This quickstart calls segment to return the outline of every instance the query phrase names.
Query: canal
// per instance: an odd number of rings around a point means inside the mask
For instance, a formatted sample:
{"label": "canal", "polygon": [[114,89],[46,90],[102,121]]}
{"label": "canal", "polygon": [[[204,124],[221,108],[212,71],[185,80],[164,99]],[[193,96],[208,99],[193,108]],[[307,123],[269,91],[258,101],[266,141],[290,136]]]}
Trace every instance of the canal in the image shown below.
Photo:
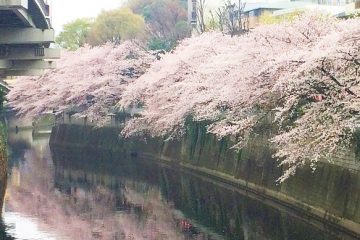
{"label": "canal", "polygon": [[118,153],[105,150],[74,147],[49,146],[49,133],[44,132],[35,134],[30,130],[17,131],[8,131],[8,148],[9,153],[7,186],[0,228],[0,239],[16,239],[27,240],[58,239],[89,240],[96,239],[115,240],[119,239],[132,240],[142,239],[159,240],[175,239],[206,240],[228,239],[233,240],[260,240],[264,239],[283,240],[320,240],[353,239],[325,223],[300,214],[278,204],[239,190],[220,182],[213,181],[190,172],[179,171],[166,165],[145,159],[125,158]]}

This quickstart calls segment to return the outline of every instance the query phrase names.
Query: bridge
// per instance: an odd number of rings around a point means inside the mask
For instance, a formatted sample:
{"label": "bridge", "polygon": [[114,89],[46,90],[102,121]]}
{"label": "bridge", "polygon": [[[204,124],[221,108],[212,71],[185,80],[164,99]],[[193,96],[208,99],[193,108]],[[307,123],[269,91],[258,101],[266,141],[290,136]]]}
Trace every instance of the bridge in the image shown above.
{"label": "bridge", "polygon": [[55,38],[51,23],[50,7],[47,0],[0,0],[0,80],[10,76],[26,76],[41,75],[45,69],[50,69],[55,68],[55,62],[52,60],[60,58],[60,50],[49,47],[53,43]]}

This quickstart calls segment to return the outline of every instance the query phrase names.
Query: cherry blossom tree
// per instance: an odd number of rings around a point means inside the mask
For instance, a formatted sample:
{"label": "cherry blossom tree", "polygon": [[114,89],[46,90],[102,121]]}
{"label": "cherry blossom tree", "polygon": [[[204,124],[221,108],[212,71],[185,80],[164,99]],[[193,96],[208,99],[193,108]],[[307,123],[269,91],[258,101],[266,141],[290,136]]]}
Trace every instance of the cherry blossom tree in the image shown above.
{"label": "cherry blossom tree", "polygon": [[107,44],[99,47],[92,47],[86,46],[74,52],[69,52],[63,51],[62,59],[58,63],[58,68],[47,72],[42,77],[22,77],[12,84],[12,88],[8,98],[11,105],[21,115],[26,115],[30,117],[34,117],[50,111],[59,112],[72,108],[75,109],[79,116],[87,116],[88,120],[103,123],[107,115],[121,98],[121,94],[125,86],[130,82],[135,80],[138,76],[142,75],[155,59],[155,56],[148,52],[143,50],[141,46],[134,42],[126,42],[120,45]]}
{"label": "cherry blossom tree", "polygon": [[[259,124],[267,120],[278,129],[269,138],[276,150],[275,156],[284,170],[280,183],[295,173],[297,168],[310,164],[314,169],[317,162],[324,159],[329,160],[340,148],[349,146],[354,132],[358,128],[360,65],[360,19],[340,20],[326,16],[309,13],[287,22],[259,27],[247,34],[232,38],[217,32],[205,33],[197,37],[184,40],[173,52],[167,54],[159,61],[153,62],[152,55],[139,49],[135,51],[139,57],[135,59],[126,57],[134,47],[130,42],[116,47],[109,45],[92,49],[84,48],[71,55],[66,54],[58,69],[47,73],[39,79],[27,78],[18,81],[9,95],[10,104],[22,114],[36,115],[53,108],[62,109],[72,104],[83,108],[83,114],[89,115],[95,120],[100,121],[114,104],[123,109],[140,107],[144,109],[140,115],[128,121],[122,132],[125,137],[144,133],[152,136],[177,137],[184,133],[187,119],[207,122],[208,132],[215,134],[220,138],[231,135],[236,139],[234,149],[241,149]],[[140,77],[135,79],[120,75],[122,70],[130,67],[139,70]]]}
{"label": "cherry blossom tree", "polygon": [[311,13],[296,19],[292,22],[260,27],[248,35],[233,38],[216,33],[205,34],[196,38],[186,40],[176,49],[175,53],[166,55],[163,60],[154,64],[151,69],[138,80],[128,85],[119,105],[126,107],[140,104],[146,107],[141,117],[130,120],[123,132],[126,136],[141,131],[156,135],[163,135],[173,137],[183,133],[186,120],[190,117],[196,121],[208,121],[208,131],[215,134],[220,138],[231,135],[236,137],[237,143],[234,148],[242,148],[256,126],[265,119],[272,118],[272,124],[278,126],[278,130],[271,140],[277,151],[275,155],[284,169],[284,175],[279,179],[280,183],[295,173],[297,168],[309,163],[314,169],[317,162],[322,159],[330,160],[334,153],[343,146],[349,146],[353,134],[358,125],[359,101],[359,60],[360,52],[359,45],[360,23],[359,19],[344,21]]}

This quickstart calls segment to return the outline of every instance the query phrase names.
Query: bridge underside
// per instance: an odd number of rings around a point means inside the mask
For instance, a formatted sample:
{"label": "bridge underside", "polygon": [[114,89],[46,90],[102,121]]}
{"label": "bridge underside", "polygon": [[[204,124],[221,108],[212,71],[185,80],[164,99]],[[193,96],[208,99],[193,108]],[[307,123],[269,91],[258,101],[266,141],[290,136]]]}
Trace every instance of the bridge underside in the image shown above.
{"label": "bridge underside", "polygon": [[54,31],[51,27],[49,12],[49,6],[42,0],[0,0],[0,78],[5,78],[8,76],[37,75],[41,75],[45,69],[50,69],[55,68],[55,62],[52,60],[60,58],[60,50],[49,48],[50,44],[54,42]]}
{"label": "bridge underside", "polygon": [[25,23],[19,17],[14,11],[10,10],[0,10],[0,28],[9,27],[27,27]]}

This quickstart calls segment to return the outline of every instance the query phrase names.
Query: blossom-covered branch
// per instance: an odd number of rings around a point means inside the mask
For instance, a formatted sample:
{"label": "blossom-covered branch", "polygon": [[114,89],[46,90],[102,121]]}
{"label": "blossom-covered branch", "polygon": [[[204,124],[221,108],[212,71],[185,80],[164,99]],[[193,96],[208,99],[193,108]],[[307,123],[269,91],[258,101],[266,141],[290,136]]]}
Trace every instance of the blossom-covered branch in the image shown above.
{"label": "blossom-covered branch", "polygon": [[146,107],[141,117],[131,120],[123,131],[125,135],[130,135],[139,130],[149,132],[154,135],[169,135],[183,133],[185,120],[190,116],[197,121],[209,120],[208,131],[222,137],[234,134],[239,140],[235,147],[241,148],[252,133],[255,126],[267,116],[275,116],[272,123],[277,125],[279,130],[272,140],[277,150],[276,156],[285,170],[283,176],[278,180],[283,181],[295,173],[297,168],[309,162],[313,168],[316,162],[324,158],[328,159],[343,145],[349,145],[352,134],[358,125],[359,87],[359,58],[360,19],[342,21],[334,18],[313,14],[307,14],[291,22],[259,27],[249,34],[238,38],[232,38],[215,33],[205,34],[199,37],[186,40],[177,48],[174,54],[169,54],[161,61],[155,64],[147,73],[127,87],[120,104],[125,107],[140,102]]}
{"label": "blossom-covered branch", "polygon": [[[248,34],[232,38],[217,32],[206,33],[197,37],[186,39],[171,53],[166,54],[160,61],[153,62],[152,55],[140,50],[136,51],[137,58],[126,58],[130,53],[129,43],[116,47],[109,45],[93,49],[85,48],[65,59],[57,70],[51,71],[39,79],[24,79],[16,84],[9,97],[10,103],[22,114],[39,114],[47,109],[68,107],[73,104],[84,108],[83,112],[96,120],[101,120],[108,110],[116,104],[120,108],[140,107],[144,109],[139,116],[128,121],[122,131],[125,136],[144,133],[157,136],[175,137],[184,133],[186,120],[190,118],[196,121],[208,121],[208,131],[215,134],[220,138],[230,135],[235,136],[238,141],[234,147],[241,148],[253,133],[255,127],[265,119],[272,119],[272,123],[278,130],[272,137],[271,141],[277,150],[275,155],[285,170],[283,176],[278,180],[283,181],[295,173],[297,168],[308,163],[314,168],[319,160],[328,159],[341,147],[349,145],[352,135],[358,126],[360,83],[360,19],[341,20],[311,13],[300,17],[292,21],[268,26],[260,26]],[[121,75],[121,70],[130,68],[139,69],[139,79]]]}
{"label": "blossom-covered branch", "polygon": [[17,80],[12,86],[11,92],[8,96],[10,104],[19,114],[34,117],[50,111],[61,111],[72,108],[82,115],[86,115],[88,119],[100,123],[105,121],[105,117],[121,98],[121,95],[125,86],[143,74],[155,59],[152,54],[142,49],[139,45],[134,42],[126,42],[117,46],[109,44],[99,47],[92,47],[87,46],[74,52],[64,52],[62,58],[58,63],[58,68],[54,70],[49,71],[44,75],[40,77],[24,77]]}

